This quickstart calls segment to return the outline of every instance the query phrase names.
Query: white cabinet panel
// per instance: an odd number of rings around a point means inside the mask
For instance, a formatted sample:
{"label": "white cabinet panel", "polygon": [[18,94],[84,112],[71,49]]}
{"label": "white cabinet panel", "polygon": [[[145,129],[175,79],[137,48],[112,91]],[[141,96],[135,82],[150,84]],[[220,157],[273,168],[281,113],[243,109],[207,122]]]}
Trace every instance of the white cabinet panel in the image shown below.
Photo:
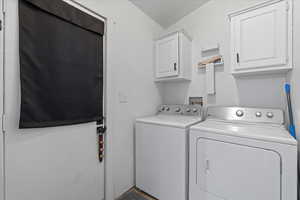
{"label": "white cabinet panel", "polygon": [[183,31],[179,31],[171,34],[160,39],[156,41],[156,67],[155,69],[156,73],[155,75],[156,81],[185,80],[190,80],[191,74],[191,40]]}
{"label": "white cabinet panel", "polygon": [[174,35],[169,37],[162,40],[158,41],[156,45],[157,53],[157,65],[156,74],[157,78],[172,76],[177,76],[179,71],[178,66],[178,55],[179,51],[178,34]]}
{"label": "white cabinet panel", "polygon": [[291,68],[291,58],[290,46],[293,45],[289,42],[291,39],[291,33],[289,33],[291,21],[289,13],[289,1],[279,1],[279,2],[266,5],[257,8],[244,11],[231,17],[231,48],[233,73],[255,72],[287,69]]}
{"label": "white cabinet panel", "polygon": [[203,200],[228,199],[233,200],[254,200],[281,200],[281,158],[279,154],[273,151],[257,148],[207,139],[198,139],[197,146],[197,183],[198,187],[202,192]]}
{"label": "white cabinet panel", "polygon": [[185,200],[187,195],[187,166],[188,168],[187,159],[187,135],[184,129],[141,123],[137,123],[136,126],[136,186],[143,191],[160,200]]}

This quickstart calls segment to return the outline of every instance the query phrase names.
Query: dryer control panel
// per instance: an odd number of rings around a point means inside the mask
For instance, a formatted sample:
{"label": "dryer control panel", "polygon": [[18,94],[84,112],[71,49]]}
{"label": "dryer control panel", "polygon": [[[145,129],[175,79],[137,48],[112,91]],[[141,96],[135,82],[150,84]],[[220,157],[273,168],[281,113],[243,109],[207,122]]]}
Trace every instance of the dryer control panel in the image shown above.
{"label": "dryer control panel", "polygon": [[284,113],[282,110],[278,109],[258,108],[236,107],[209,107],[207,110],[207,116],[223,120],[240,121],[258,123],[265,123],[280,124],[280,125],[284,124]]}

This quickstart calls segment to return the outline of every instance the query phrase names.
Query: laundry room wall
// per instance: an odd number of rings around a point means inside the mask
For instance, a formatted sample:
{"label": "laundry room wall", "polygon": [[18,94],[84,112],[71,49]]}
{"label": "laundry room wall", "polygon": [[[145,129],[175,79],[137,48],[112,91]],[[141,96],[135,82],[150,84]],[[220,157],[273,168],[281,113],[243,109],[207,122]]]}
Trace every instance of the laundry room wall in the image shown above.
{"label": "laundry room wall", "polygon": [[[242,78],[235,78],[231,75],[230,68],[230,25],[228,15],[231,12],[242,9],[263,1],[264,0],[211,0],[167,29],[163,33],[171,32],[180,29],[185,29],[193,39],[192,71],[193,70],[191,82],[161,84],[160,88],[164,103],[183,103],[188,101],[188,96],[203,96],[206,105],[235,105],[257,107],[266,107],[285,108],[285,96],[283,87],[287,77],[283,74],[271,75],[250,76]],[[202,60],[201,48],[207,46],[220,43],[220,54],[224,57],[225,65],[216,67],[216,95],[212,96],[207,96],[205,82],[205,70],[203,69],[198,71],[197,67],[197,63]]]}
{"label": "laundry room wall", "polygon": [[[157,107],[161,102],[161,98],[153,79],[153,39],[157,37],[162,30],[161,26],[147,16],[127,0],[75,0],[84,6],[100,14],[108,19],[107,30],[107,75],[108,82],[107,101],[108,125],[107,138],[109,143],[108,148],[105,153],[108,159],[107,178],[106,199],[110,200],[114,199],[129,189],[134,185],[134,120],[138,117],[154,113]],[[13,86],[6,91],[9,98],[6,103],[7,120],[11,131],[7,133],[7,141],[11,148],[13,145],[15,153],[21,152],[24,147],[29,148],[31,143],[42,145],[52,143],[54,149],[56,144],[68,143],[70,145],[65,147],[67,151],[73,152],[76,147],[75,141],[86,141],[83,135],[72,135],[66,132],[62,134],[56,132],[38,135],[35,131],[35,135],[29,134],[25,135],[20,132],[17,127],[19,115],[19,74],[18,39],[18,0],[5,0],[6,10],[6,27],[7,31],[6,42],[6,66],[8,70],[9,77],[6,78],[7,85]],[[37,191],[45,197],[49,198],[54,195],[61,196],[69,191],[67,184],[55,194],[47,194],[51,191]],[[15,188],[15,185],[9,185],[12,178],[9,176],[8,189],[13,196],[6,200],[23,199],[24,196],[17,197],[17,194],[12,192]],[[63,159],[54,157],[49,159],[59,163],[65,163],[65,169],[72,169],[72,166],[66,162],[67,158]],[[17,165],[13,167],[18,170],[20,176],[24,171],[24,165]],[[35,158],[41,158],[49,155],[38,152],[34,151]],[[28,194],[28,188],[19,188],[19,194]],[[14,161],[14,158],[7,158],[13,161],[9,163],[22,163],[19,161]],[[31,162],[25,156],[21,162]],[[84,152],[80,152],[80,156],[84,156]],[[93,147],[95,141],[90,141]],[[30,166],[30,163],[25,163],[26,166]],[[50,174],[45,174],[45,176],[53,176]],[[51,187],[50,183],[45,183]],[[87,188],[92,186],[86,185]],[[90,143],[86,143],[87,147]],[[74,174],[74,178],[78,175]]]}
{"label": "laundry room wall", "polygon": [[294,46],[294,52],[293,50],[294,56],[294,69],[290,72],[288,77],[291,83],[292,87],[292,103],[293,105],[296,129],[297,136],[299,141],[300,135],[300,81],[299,77],[300,73],[300,57],[298,56],[298,52],[300,52],[300,3],[298,0],[294,0],[294,38],[293,42]]}

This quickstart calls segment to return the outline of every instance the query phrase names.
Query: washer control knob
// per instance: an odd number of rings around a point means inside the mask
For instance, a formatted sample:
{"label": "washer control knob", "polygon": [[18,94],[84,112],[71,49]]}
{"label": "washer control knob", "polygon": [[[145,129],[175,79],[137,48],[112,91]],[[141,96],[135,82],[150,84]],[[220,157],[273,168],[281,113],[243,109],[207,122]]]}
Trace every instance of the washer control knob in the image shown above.
{"label": "washer control knob", "polygon": [[177,107],[179,108],[176,108],[175,112],[180,112],[181,110],[181,108]]}
{"label": "washer control knob", "polygon": [[271,112],[268,112],[267,115],[268,118],[273,118],[274,116],[275,115]]}
{"label": "washer control knob", "polygon": [[198,112],[198,110],[199,109],[195,108],[193,110],[194,113]]}
{"label": "washer control knob", "polygon": [[244,114],[245,113],[241,110],[238,110],[236,113],[236,114],[238,117],[242,117]]}
{"label": "washer control knob", "polygon": [[161,107],[161,111],[164,111],[165,109],[165,107]]}
{"label": "washer control knob", "polygon": [[188,108],[187,107],[186,112],[190,113],[188,112],[191,112],[191,110],[192,109]]}
{"label": "washer control knob", "polygon": [[170,111],[170,108],[168,107],[165,108],[166,111]]}
{"label": "washer control knob", "polygon": [[256,112],[255,116],[256,114],[256,117],[262,117],[262,113],[260,112]]}

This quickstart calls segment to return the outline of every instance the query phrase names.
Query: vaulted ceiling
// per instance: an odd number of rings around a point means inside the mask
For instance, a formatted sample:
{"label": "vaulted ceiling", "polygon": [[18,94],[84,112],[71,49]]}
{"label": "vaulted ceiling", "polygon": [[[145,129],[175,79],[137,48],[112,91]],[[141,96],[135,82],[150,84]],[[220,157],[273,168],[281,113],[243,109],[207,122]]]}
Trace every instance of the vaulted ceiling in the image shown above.
{"label": "vaulted ceiling", "polygon": [[209,1],[210,0],[128,0],[130,1],[161,25],[166,28],[176,22],[183,17],[191,12],[195,10],[205,3]]}

